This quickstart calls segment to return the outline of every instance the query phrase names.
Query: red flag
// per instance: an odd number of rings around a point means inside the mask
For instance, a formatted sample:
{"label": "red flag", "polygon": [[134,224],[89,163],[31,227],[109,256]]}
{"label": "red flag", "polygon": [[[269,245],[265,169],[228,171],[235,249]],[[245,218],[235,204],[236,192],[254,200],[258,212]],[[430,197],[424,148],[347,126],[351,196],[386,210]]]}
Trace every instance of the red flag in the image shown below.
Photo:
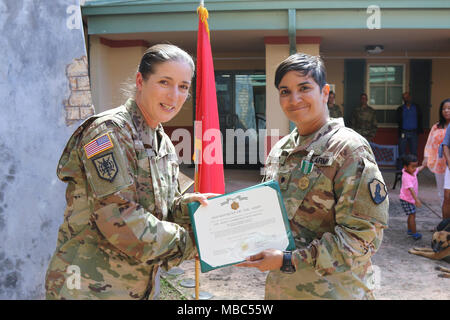
{"label": "red flag", "polygon": [[196,164],[195,177],[195,191],[203,193],[216,193],[223,194],[225,190],[222,147],[219,122],[213,62],[210,41],[210,37],[208,23],[208,11],[201,4],[197,10],[199,17],[197,52],[197,71],[196,94],[196,119],[195,127],[194,160]]}

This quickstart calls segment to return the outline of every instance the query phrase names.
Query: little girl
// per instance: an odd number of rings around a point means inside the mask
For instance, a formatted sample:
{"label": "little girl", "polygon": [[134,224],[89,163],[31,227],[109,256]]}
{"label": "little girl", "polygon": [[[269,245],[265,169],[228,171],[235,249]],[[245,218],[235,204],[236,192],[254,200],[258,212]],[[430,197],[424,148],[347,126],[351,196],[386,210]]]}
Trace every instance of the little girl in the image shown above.
{"label": "little girl", "polygon": [[417,174],[425,167],[423,166],[418,167],[418,161],[416,155],[409,154],[404,157],[403,161],[402,180],[402,184],[399,197],[403,209],[408,217],[407,223],[408,227],[407,233],[412,236],[414,240],[418,240],[423,236],[416,231],[415,215],[416,211],[416,206],[421,208],[422,204],[418,197],[418,185]]}

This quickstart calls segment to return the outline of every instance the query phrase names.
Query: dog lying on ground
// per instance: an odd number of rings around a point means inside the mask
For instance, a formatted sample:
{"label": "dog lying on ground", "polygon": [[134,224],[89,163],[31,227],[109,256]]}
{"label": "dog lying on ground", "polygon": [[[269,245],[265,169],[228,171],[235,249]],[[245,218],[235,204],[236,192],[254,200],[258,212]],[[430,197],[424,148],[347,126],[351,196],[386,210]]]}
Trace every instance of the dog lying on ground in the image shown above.
{"label": "dog lying on ground", "polygon": [[[436,229],[437,231],[433,234],[431,248],[414,248],[407,251],[412,254],[423,256],[435,260],[446,260],[450,259],[450,219],[443,219]],[[450,278],[450,269],[439,266],[434,269],[443,273],[438,275],[439,277],[446,278]]]}

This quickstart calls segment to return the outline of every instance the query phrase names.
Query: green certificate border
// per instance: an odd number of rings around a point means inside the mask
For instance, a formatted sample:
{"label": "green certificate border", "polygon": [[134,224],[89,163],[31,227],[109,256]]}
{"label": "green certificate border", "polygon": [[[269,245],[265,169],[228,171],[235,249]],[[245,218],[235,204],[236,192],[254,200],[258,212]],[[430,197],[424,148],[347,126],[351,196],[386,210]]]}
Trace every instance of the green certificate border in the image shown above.
{"label": "green certificate border", "polygon": [[[231,195],[237,193],[250,190],[261,187],[269,187],[277,191],[277,194],[283,217],[285,227],[289,243],[285,250],[295,250],[295,244],[290,227],[289,221],[284,203],[281,192],[278,182],[274,180],[271,180],[266,182],[242,189],[226,194],[211,198],[209,199],[214,199],[223,197]],[[192,202],[188,204],[189,214],[195,238],[196,245],[198,249],[199,258],[200,260],[201,272],[204,273],[216,269],[236,264],[245,261],[245,260],[240,261],[233,263],[225,265],[214,267],[203,261],[200,253],[201,251],[198,241],[194,216],[195,213],[200,206],[200,202]]]}

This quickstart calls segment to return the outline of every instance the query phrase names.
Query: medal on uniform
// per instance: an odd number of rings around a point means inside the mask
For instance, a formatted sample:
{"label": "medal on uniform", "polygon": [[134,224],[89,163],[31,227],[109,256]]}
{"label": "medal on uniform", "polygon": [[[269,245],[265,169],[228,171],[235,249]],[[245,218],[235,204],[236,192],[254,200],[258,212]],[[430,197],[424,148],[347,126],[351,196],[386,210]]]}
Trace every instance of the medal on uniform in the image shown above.
{"label": "medal on uniform", "polygon": [[300,169],[302,173],[307,174],[311,173],[313,169],[314,165],[314,164],[311,160],[312,157],[314,153],[314,150],[311,150],[308,154],[306,158],[307,159],[302,160]]}
{"label": "medal on uniform", "polygon": [[304,190],[308,188],[309,184],[309,179],[307,175],[312,172],[314,165],[314,164],[311,160],[315,150],[311,150],[306,157],[306,158],[302,160],[300,169],[302,173],[306,174],[299,180],[298,185],[301,190]]}
{"label": "medal on uniform", "polygon": [[298,185],[301,190],[305,190],[309,185],[309,178],[306,176],[304,176],[299,180]]}

